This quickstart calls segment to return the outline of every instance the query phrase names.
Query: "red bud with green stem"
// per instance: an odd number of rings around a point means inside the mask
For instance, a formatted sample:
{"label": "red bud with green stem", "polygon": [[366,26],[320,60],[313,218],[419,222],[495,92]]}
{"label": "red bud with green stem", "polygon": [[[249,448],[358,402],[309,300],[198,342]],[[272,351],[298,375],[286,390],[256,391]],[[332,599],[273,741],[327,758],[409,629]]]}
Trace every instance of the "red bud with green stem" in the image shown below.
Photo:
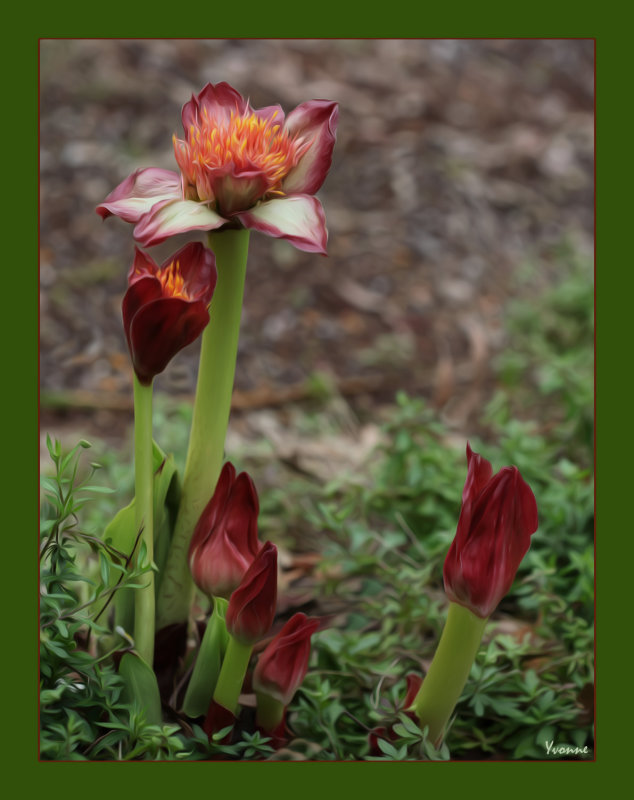
{"label": "red bud with green stem", "polygon": [[207,719],[205,729],[208,733],[216,731],[226,724],[227,713],[236,715],[239,695],[243,684],[254,644],[267,635],[274,621],[277,599],[277,548],[270,542],[266,542],[245,574],[240,584],[230,597],[225,619],[229,640]]}
{"label": "red bud with green stem", "polygon": [[446,725],[465,684],[479,647],[487,620],[511,586],[522,559],[530,546],[530,538],[538,526],[537,506],[531,489],[524,481],[516,467],[505,467],[492,477],[492,465],[467,445],[468,472],[462,496],[462,505],[455,538],[447,555],[444,567],[445,590],[450,601],[448,616],[436,653],[413,705],[422,727],[429,726],[429,737],[432,742],[440,743]]}
{"label": "red bud with green stem", "polygon": [[257,711],[256,722],[264,731],[271,732],[279,728],[283,721],[286,706],[290,703],[296,691],[303,681],[307,673],[311,647],[311,637],[320,625],[320,619],[310,618],[300,612],[291,617],[276,636],[269,642],[259,658],[253,673],[253,684],[257,697]]}
{"label": "red bud with green stem", "polygon": [[257,537],[257,520],[259,509],[257,493],[252,480],[246,472],[238,474],[232,464],[227,462],[223,468],[214,493],[197,523],[189,548],[189,563],[194,581],[200,590],[208,596],[228,598],[237,587],[262,546]]}

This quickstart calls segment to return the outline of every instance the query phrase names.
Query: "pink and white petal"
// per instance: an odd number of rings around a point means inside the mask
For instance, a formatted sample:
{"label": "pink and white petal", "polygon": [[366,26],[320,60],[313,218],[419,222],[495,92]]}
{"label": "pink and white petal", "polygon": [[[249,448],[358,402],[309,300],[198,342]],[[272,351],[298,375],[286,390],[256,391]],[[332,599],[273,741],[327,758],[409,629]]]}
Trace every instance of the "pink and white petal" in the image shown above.
{"label": "pink and white petal", "polygon": [[159,244],[172,236],[194,230],[215,230],[228,222],[203,204],[188,200],[173,200],[157,204],[139,221],[134,230],[134,238],[144,246],[151,246]]}
{"label": "pink and white petal", "polygon": [[135,223],[157,203],[163,201],[177,199],[181,196],[181,176],[173,171],[157,168],[147,168],[137,170],[114,189],[96,209],[97,213],[104,219],[111,215],[115,215],[127,222]]}
{"label": "pink and white petal", "polygon": [[294,195],[290,197],[277,199],[260,203],[252,209],[234,215],[248,228],[260,231],[273,237],[286,239],[299,249],[305,251],[326,254],[327,234],[324,212],[320,202],[314,197],[306,195]]}
{"label": "pink and white petal", "polygon": [[314,194],[321,186],[331,165],[338,119],[338,103],[325,100],[313,100],[300,105],[289,114],[286,120],[285,128],[289,134],[296,137],[300,144],[303,140],[308,147],[297,164],[288,174],[281,185],[286,194]]}

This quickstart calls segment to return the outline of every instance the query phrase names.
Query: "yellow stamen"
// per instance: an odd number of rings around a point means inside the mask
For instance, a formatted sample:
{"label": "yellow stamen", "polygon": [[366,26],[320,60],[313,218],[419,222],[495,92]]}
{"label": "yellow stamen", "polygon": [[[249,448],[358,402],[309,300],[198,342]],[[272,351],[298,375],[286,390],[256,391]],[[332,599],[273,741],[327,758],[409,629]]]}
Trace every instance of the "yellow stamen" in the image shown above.
{"label": "yellow stamen", "polygon": [[228,117],[220,115],[216,117],[209,114],[207,107],[202,107],[198,123],[190,126],[187,140],[177,152],[179,163],[184,172],[193,185],[199,186],[204,183],[204,174],[233,162],[237,173],[244,171],[255,171],[265,178],[266,184],[265,193],[281,194],[281,183],[290,170],[296,165],[303,151],[302,142],[289,135],[279,123],[274,123],[277,112],[267,119],[259,117],[254,113],[247,111],[241,114],[232,109]]}
{"label": "yellow stamen", "polygon": [[162,285],[164,296],[169,297],[181,297],[185,299],[189,299],[189,295],[185,289],[185,284],[184,279],[180,271],[180,265],[178,261],[174,261],[157,273],[157,277]]}

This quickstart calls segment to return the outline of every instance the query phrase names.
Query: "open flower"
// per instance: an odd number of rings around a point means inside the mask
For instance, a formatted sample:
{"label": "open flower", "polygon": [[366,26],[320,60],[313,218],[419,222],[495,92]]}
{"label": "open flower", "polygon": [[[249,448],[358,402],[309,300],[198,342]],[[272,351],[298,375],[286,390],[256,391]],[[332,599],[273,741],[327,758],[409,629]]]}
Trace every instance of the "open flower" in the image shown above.
{"label": "open flower", "polygon": [[516,467],[505,467],[492,477],[492,465],[481,456],[473,452],[467,443],[468,472],[462,496],[462,506],[455,537],[444,563],[444,584],[448,599],[467,608],[482,619],[488,618],[511,587],[521,561],[530,546],[530,538],[538,526],[537,506],[533,493],[524,481]]}
{"label": "open flower", "polygon": [[184,139],[174,138],[174,151],[181,174],[158,168],[140,169],[120,184],[96,209],[103,218],[113,214],[135,224],[134,237],[145,246],[158,244],[173,235],[195,230],[216,230],[225,226],[251,228],[277,238],[285,238],[303,251],[325,253],[327,238],[323,208],[314,195],[323,183],[331,163],[338,117],[338,103],[325,100],[313,100],[301,104],[286,117],[279,105],[255,109],[232,86],[222,83],[208,84],[182,108]]}
{"label": "open flower", "polygon": [[208,306],[213,295],[217,277],[214,254],[200,243],[189,243],[159,267],[147,254],[137,248],[135,258],[128,276],[128,287],[122,303],[124,329],[135,372],[141,384],[149,385],[157,374],[161,373],[175,354],[198,337],[209,321]]}
{"label": "open flower", "polygon": [[243,577],[239,586],[231,595],[226,614],[226,624],[228,632],[240,643],[246,645],[253,645],[267,634],[272,626],[275,614],[277,598],[277,548],[270,542],[266,542]]}
{"label": "open flower", "polygon": [[228,597],[238,585],[260,549],[260,543],[257,537],[257,520],[259,508],[257,493],[252,480],[246,472],[238,474],[232,464],[228,462],[223,467],[213,495],[204,510],[196,526],[189,548],[189,564],[195,583],[206,595]]}
{"label": "open flower", "polygon": [[320,627],[320,619],[310,618],[300,612],[295,614],[288,620],[280,631],[269,643],[259,658],[253,674],[253,686],[257,692],[269,695],[285,706],[289,704],[307,673],[310,654],[311,636]]}

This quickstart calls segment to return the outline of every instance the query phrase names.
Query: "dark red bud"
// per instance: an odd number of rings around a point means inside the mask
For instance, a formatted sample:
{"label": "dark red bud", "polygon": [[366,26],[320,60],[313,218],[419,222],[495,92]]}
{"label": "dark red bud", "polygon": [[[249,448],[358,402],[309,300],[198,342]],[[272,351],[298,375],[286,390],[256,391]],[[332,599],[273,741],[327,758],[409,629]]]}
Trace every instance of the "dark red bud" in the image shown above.
{"label": "dark red bud", "polygon": [[521,561],[530,546],[530,538],[538,526],[537,506],[531,489],[523,480],[516,467],[505,467],[491,478],[491,464],[467,446],[468,472],[463,493],[462,507],[456,534],[444,563],[444,582],[447,595],[451,601],[461,604],[483,619],[488,618],[510,588]]}
{"label": "dark red bud", "polygon": [[257,520],[259,506],[256,489],[250,477],[244,471],[236,476],[236,470],[228,461],[222,469],[214,494],[203,511],[195,529],[189,548],[189,563],[193,578],[198,587],[209,596],[219,596],[227,598],[237,587],[261,548],[257,536]]}
{"label": "dark red bud", "polygon": [[230,597],[226,615],[227,629],[232,636],[243,644],[250,645],[255,643],[266,635],[272,626],[275,614],[277,598],[277,547],[268,541],[261,549],[244,576],[240,584]]}
{"label": "dark red bud", "polygon": [[280,631],[269,643],[259,658],[253,674],[253,685],[257,692],[263,692],[273,697],[285,706],[290,702],[297,689],[301,684],[307,672],[311,645],[311,636],[320,627],[320,619],[310,618],[300,612],[289,619]]}

